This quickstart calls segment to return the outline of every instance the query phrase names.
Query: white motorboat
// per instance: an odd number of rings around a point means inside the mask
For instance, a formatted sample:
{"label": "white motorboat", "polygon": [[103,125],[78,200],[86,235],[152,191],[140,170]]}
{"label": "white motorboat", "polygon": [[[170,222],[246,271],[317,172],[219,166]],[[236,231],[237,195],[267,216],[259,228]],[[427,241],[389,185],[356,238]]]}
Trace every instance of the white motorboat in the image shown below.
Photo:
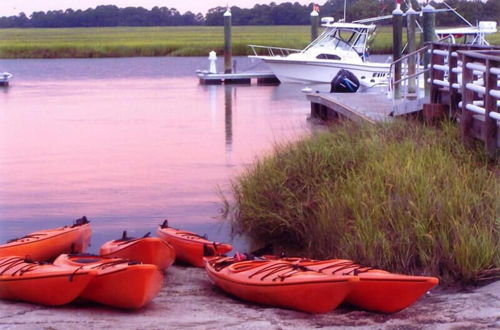
{"label": "white motorboat", "polygon": [[455,44],[484,45],[489,45],[489,44],[485,37],[489,34],[496,33],[497,31],[497,22],[493,21],[480,21],[477,26],[472,26],[469,22],[465,21],[471,26],[465,27],[458,27],[452,28],[436,29],[436,34],[439,40],[449,40],[449,42]]}
{"label": "white motorboat", "polygon": [[253,45],[249,45],[255,54],[248,57],[259,59],[265,62],[281,82],[310,83],[331,83],[341,69],[349,71],[356,76],[361,86],[368,87],[387,84],[390,67],[390,63],[372,62],[368,60],[367,47],[367,42],[374,33],[376,26],[371,24],[336,22],[330,17],[323,17],[322,22],[325,31],[303,50]]}
{"label": "white motorboat", "polygon": [[9,81],[13,76],[13,75],[7,72],[2,72],[4,73],[0,73],[0,86],[8,86],[9,82]]}

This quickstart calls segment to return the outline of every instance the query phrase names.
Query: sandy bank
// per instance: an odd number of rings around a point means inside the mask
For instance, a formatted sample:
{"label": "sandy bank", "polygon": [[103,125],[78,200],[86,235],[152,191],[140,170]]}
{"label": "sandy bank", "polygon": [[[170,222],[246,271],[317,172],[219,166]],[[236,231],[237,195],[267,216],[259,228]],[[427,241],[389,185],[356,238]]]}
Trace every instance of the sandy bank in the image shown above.
{"label": "sandy bank", "polygon": [[207,329],[296,329],[340,327],[344,328],[393,329],[399,328],[410,329],[430,328],[435,329],[467,329],[500,328],[500,281],[470,292],[447,293],[436,290],[424,297],[414,305],[396,314],[387,315],[365,312],[343,307],[327,314],[313,315],[281,309],[260,306],[239,301],[224,294],[210,283],[203,269],[178,266],[172,266],[167,272],[164,288],[151,304],[138,311],[127,312],[91,304],[76,303],[66,306],[54,308],[22,303],[4,301],[0,301],[0,329],[101,329],[105,328],[138,329],[165,329],[184,328]]}

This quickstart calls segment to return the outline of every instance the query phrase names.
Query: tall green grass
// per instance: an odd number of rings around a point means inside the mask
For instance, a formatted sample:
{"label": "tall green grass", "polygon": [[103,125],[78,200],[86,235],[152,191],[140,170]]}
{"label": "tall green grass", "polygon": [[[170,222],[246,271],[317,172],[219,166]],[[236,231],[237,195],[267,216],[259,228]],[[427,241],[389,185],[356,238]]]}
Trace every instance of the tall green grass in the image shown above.
{"label": "tall green grass", "polygon": [[[7,58],[105,57],[140,56],[207,56],[209,51],[215,50],[221,55],[224,48],[223,27],[115,27],[111,28],[74,28],[52,29],[0,29],[0,57]],[[256,44],[273,45],[285,47],[301,48],[308,44],[309,32],[308,27],[300,26],[296,27],[284,26],[271,27],[267,26],[247,27],[233,27],[233,55],[246,55],[251,53],[248,44]]]}
{"label": "tall green grass", "polygon": [[376,127],[368,127],[347,123],[298,142],[277,146],[274,154],[259,160],[244,173],[232,182],[231,196],[223,197],[226,218],[230,221],[235,232],[247,235],[257,247],[269,242],[291,255],[299,255],[317,258],[349,258],[364,264],[396,272],[437,275],[445,282],[471,283],[492,276],[498,278],[500,274],[500,227],[500,185],[495,175],[496,165],[492,165],[482,156],[483,150],[465,149],[453,124],[445,124],[441,130],[421,126],[417,123],[400,122]]}
{"label": "tall green grass", "polygon": [[[99,28],[50,28],[28,29],[0,29],[0,58],[36,58],[101,57],[146,56],[206,56],[210,50],[216,50],[218,54],[223,54],[223,27],[121,27]],[[233,55],[250,55],[251,51],[247,44],[254,44],[290,48],[304,48],[310,41],[310,28],[306,26],[234,26],[232,29]],[[380,27],[370,47],[370,54],[386,54],[392,52],[392,32],[390,27]],[[491,38],[495,43],[500,44],[500,32]]]}

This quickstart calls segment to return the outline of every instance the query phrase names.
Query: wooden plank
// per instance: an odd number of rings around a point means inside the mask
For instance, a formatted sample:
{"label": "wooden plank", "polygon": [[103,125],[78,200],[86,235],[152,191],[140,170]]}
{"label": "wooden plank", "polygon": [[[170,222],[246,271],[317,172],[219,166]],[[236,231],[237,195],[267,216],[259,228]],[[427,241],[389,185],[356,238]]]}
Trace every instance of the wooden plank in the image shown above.
{"label": "wooden plank", "polygon": [[469,90],[465,87],[467,83],[470,83],[473,79],[473,70],[467,68],[466,65],[468,63],[469,59],[465,53],[461,55],[463,65],[462,66],[463,70],[462,75],[462,108],[460,120],[461,124],[461,129],[462,139],[467,142],[471,136],[471,128],[473,116],[472,112],[467,110],[466,107],[467,104],[473,104],[474,96],[474,91]]}

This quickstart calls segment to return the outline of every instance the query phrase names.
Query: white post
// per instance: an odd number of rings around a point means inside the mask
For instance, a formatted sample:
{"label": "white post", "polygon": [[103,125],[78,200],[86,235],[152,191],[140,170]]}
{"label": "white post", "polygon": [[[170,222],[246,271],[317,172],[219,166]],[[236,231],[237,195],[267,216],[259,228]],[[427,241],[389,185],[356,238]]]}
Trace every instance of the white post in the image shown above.
{"label": "white post", "polygon": [[210,65],[209,66],[209,73],[217,73],[216,65],[217,55],[216,57],[216,52],[212,50],[213,51],[209,52],[209,57],[208,57]]}

